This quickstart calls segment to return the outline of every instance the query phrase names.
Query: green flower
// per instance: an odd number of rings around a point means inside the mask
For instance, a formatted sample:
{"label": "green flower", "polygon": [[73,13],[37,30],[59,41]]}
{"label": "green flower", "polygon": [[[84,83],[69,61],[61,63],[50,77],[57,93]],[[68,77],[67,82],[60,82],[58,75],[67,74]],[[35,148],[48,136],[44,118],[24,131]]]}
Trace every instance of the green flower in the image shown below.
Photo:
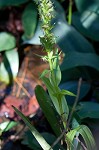
{"label": "green flower", "polygon": [[41,21],[42,21],[42,27],[44,34],[44,36],[39,38],[41,39],[40,40],[43,46],[45,51],[48,52],[52,51],[54,50],[54,46],[56,42],[55,38],[52,32],[51,31],[53,27],[51,24],[51,21],[54,17],[54,10],[52,2],[49,0],[39,0],[38,8]]}

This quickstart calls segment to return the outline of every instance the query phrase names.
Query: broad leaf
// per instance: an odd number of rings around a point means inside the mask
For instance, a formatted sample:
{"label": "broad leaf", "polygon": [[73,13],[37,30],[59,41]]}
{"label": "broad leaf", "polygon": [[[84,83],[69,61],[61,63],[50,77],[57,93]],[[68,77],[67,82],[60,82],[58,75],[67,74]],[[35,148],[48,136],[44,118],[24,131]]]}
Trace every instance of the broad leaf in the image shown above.
{"label": "broad leaf", "polygon": [[58,137],[61,133],[60,128],[61,130],[60,124],[59,126],[59,121],[60,119],[58,115],[55,110],[55,108],[54,108],[50,98],[49,97],[42,87],[38,85],[37,87],[36,85],[35,91],[36,97],[39,103],[40,107],[41,107],[43,112],[44,112],[44,114],[53,130]]}
{"label": "broad leaf", "polygon": [[99,70],[99,56],[94,53],[88,53],[84,54],[86,53],[73,52],[69,52],[65,57],[63,62],[61,66],[62,71],[73,68],[80,66],[86,66],[91,67],[97,70],[98,72]]}
{"label": "broad leaf", "polygon": [[94,102],[83,102],[79,103],[79,104],[77,108],[78,112],[77,110],[77,113],[81,119],[88,118],[94,118],[99,119],[99,104]]}
{"label": "broad leaf", "polygon": [[[63,83],[67,81],[74,80],[78,80],[80,76],[81,78],[82,76],[82,72],[78,69],[80,68],[71,68],[73,69],[63,70],[62,73],[62,78],[61,83]],[[62,68],[61,67],[61,69],[62,69]]]}
{"label": "broad leaf", "polygon": [[24,44],[28,44],[41,45],[40,38],[38,37],[43,36],[43,31],[41,29],[41,23],[42,22],[38,21],[36,29],[34,36],[30,39],[26,39],[23,37]]}
{"label": "broad leaf", "polygon": [[92,40],[99,41],[99,15],[97,13],[89,11],[85,11],[82,13],[77,12],[73,13],[73,19],[72,17],[73,24],[79,31],[87,37],[91,38]]}
{"label": "broad leaf", "polygon": [[6,32],[1,32],[0,35],[0,52],[13,49],[14,47],[15,49],[16,43],[15,37],[10,34]]}
{"label": "broad leaf", "polygon": [[96,12],[98,11],[99,13],[99,0],[75,0],[76,5],[78,10],[81,12],[86,10],[90,10]]}
{"label": "broad leaf", "polygon": [[12,83],[14,78],[17,76],[19,66],[19,62],[18,51],[17,53],[16,49],[14,49],[12,50],[6,51],[3,57],[3,60],[0,65],[0,81],[2,81],[8,84],[8,83]]}
{"label": "broad leaf", "polygon": [[28,2],[28,0],[0,0],[0,8],[5,7],[12,6],[16,6],[22,4],[26,2]]}
{"label": "broad leaf", "polygon": [[28,127],[31,132],[42,148],[44,150],[50,150],[48,149],[52,150],[51,146],[47,143],[43,137],[35,128],[30,122],[27,118],[27,117],[24,116],[18,109],[13,106],[13,107],[15,111],[22,119]]}
{"label": "broad leaf", "polygon": [[23,13],[22,18],[22,22],[24,30],[24,33],[23,38],[27,39],[31,39],[34,35],[36,29],[37,21],[37,8],[35,4],[33,3],[29,3],[26,7]]}
{"label": "broad leaf", "polygon": [[63,20],[62,19],[60,15],[58,14],[59,15],[55,17],[54,21],[56,25],[55,26],[53,30],[53,32],[57,38],[58,39],[56,39],[59,46],[63,52],[67,54],[67,52],[69,52],[74,51],[87,53],[88,52],[94,52],[94,49],[92,45],[79,33],[76,29],[71,26],[69,26],[67,22]]}

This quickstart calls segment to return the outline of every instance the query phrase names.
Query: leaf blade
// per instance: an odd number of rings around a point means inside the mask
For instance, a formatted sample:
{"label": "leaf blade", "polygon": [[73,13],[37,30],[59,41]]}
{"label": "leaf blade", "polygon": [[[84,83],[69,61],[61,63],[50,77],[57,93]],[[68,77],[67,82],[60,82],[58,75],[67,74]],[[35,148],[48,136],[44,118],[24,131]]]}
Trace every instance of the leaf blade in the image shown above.
{"label": "leaf blade", "polygon": [[34,3],[29,3],[26,7],[22,15],[22,22],[24,30],[23,40],[24,39],[31,39],[33,36],[35,32],[37,23],[37,8]]}
{"label": "leaf blade", "polygon": [[16,41],[14,36],[6,32],[1,32],[0,35],[0,52],[13,49],[13,47],[14,49],[16,45]]}
{"label": "leaf blade", "polygon": [[93,53],[86,53],[86,54],[78,52],[71,52],[67,53],[67,57],[66,55],[61,66],[62,71],[66,70],[80,66],[86,66],[91,67],[99,71],[99,64],[98,66],[99,62],[99,56],[97,54]]}
{"label": "leaf blade", "polygon": [[[37,87],[36,85],[35,91],[36,97],[39,103],[41,108],[42,108],[42,110],[44,113],[52,128],[56,135],[59,136],[61,133],[60,128],[61,130],[59,123],[60,118],[59,117],[57,113],[55,112],[55,108],[53,106],[49,97],[42,87],[38,85]],[[39,94],[40,92],[40,96]]]}
{"label": "leaf blade", "polygon": [[19,60],[18,53],[16,49],[11,49],[13,50],[6,51],[4,54],[3,60],[0,65],[0,81],[5,82],[7,84],[12,83],[15,78],[17,75],[19,67]]}
{"label": "leaf blade", "polygon": [[51,149],[52,150],[51,146],[48,144],[38,131],[32,126],[30,122],[27,118],[27,117],[24,116],[16,107],[12,106],[15,111],[22,119],[28,127],[31,132],[36,139],[39,143],[43,149],[43,150],[47,150]]}

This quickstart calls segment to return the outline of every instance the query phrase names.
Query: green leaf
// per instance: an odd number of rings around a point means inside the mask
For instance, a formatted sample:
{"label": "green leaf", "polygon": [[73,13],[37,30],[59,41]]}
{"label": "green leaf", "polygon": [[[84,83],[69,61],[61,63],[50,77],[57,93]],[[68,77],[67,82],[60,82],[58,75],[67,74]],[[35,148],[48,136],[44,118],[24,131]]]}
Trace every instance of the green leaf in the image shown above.
{"label": "green leaf", "polygon": [[72,121],[72,129],[74,129],[78,127],[79,127],[80,124],[79,123],[77,119],[75,118],[73,118]]}
{"label": "green leaf", "polygon": [[[78,82],[79,81],[66,81],[68,82],[64,82],[63,84],[60,84],[60,89],[64,89],[70,91],[75,94],[77,94]],[[91,85],[85,82],[84,81],[81,85],[81,89],[80,87],[81,91],[80,89],[79,101],[86,96],[89,91],[91,87]],[[69,105],[73,105],[74,101],[75,101],[75,97],[67,96],[66,97],[67,102]]]}
{"label": "green leaf", "polygon": [[88,40],[85,39],[76,29],[71,26],[69,26],[67,22],[63,20],[62,19],[60,15],[59,15],[57,16],[56,16],[54,20],[55,24],[56,24],[54,30],[53,28],[53,32],[57,38],[58,39],[56,39],[59,46],[63,52],[67,54],[67,52],[75,51],[78,52],[82,52],[86,53],[89,52],[93,52],[95,51],[93,47],[88,41]]}
{"label": "green leaf", "polygon": [[[41,148],[39,144],[33,137],[33,136],[30,131],[27,131],[24,136],[24,138],[22,142],[22,144],[26,145],[30,148],[34,150],[41,150]],[[41,133],[41,134],[47,142],[51,145],[53,144],[56,139],[56,137],[50,133],[45,132]],[[61,146],[59,142],[58,144],[54,146],[54,150],[60,150],[58,149],[64,150],[62,146]]]}
{"label": "green leaf", "polygon": [[28,0],[0,0],[0,8],[4,7],[13,6],[17,6],[26,2],[28,2]]}
{"label": "green leaf", "polygon": [[[80,76],[81,77],[82,76],[82,79],[83,78],[84,74],[84,73],[83,71],[83,77],[82,75],[82,74],[82,72],[78,69],[80,68],[75,67],[77,68],[74,68],[62,71],[62,78],[61,83],[63,83],[67,81],[74,80],[78,80]],[[61,69],[62,69],[62,68],[61,67]]]}
{"label": "green leaf", "polygon": [[55,89],[50,82],[50,80],[48,78],[44,77],[42,77],[42,81],[43,81],[47,88],[52,101],[58,113],[60,114],[59,105],[56,97],[52,95],[54,94],[53,93]]}
{"label": "green leaf", "polygon": [[81,133],[81,135],[83,138],[86,144],[87,149],[90,150],[97,150],[95,141],[93,136],[90,130],[87,126],[83,125],[81,125],[81,127],[79,131],[78,131],[80,135]]}
{"label": "green leaf", "polygon": [[15,49],[16,43],[15,37],[10,34],[6,32],[1,32],[0,35],[0,52],[13,49],[14,47]]}
{"label": "green leaf", "polygon": [[94,52],[94,49],[92,45],[76,30],[71,26],[69,26],[65,18],[67,18],[63,16],[65,16],[65,12],[63,11],[59,11],[63,13],[60,14],[58,10],[61,6],[55,4],[56,13],[55,17],[52,21],[54,24],[55,22],[55,27],[53,28],[53,32],[57,38],[57,40],[56,38],[58,44],[62,51],[66,53],[72,51],[83,52],[87,53],[85,52]]}
{"label": "green leaf", "polygon": [[37,87],[36,85],[35,91],[36,97],[38,101],[41,108],[42,108],[42,112],[43,111],[45,116],[50,124],[50,125],[57,136],[59,136],[61,133],[60,128],[61,130],[60,124],[59,126],[59,121],[60,119],[58,115],[55,110],[55,108],[54,108],[50,98],[49,97],[42,87],[38,85]]}
{"label": "green leaf", "polygon": [[79,134],[82,136],[86,145],[84,146],[86,146],[88,150],[97,150],[95,141],[92,134],[90,130],[87,126],[83,125],[80,125],[80,126],[74,129],[67,133],[67,137],[68,137],[70,143],[69,145],[69,147],[70,145],[69,150],[74,150],[74,145],[71,144],[71,142],[72,144],[74,140],[76,135]]}
{"label": "green leaf", "polygon": [[77,107],[77,113],[81,119],[88,118],[94,118],[98,119],[99,117],[99,104],[94,102],[83,102],[79,103],[79,105]]}
{"label": "green leaf", "polygon": [[77,129],[79,128],[73,130],[69,130],[71,131],[67,133],[66,138],[67,136],[67,141],[68,145],[67,150],[72,150],[76,147],[75,146],[73,143],[74,138],[77,133]]}
{"label": "green leaf", "polygon": [[97,54],[93,53],[88,53],[84,54],[86,53],[73,52],[69,52],[68,54],[67,52],[67,57],[66,55],[61,66],[61,70],[63,71],[69,69],[80,66],[86,66],[91,67],[97,70],[98,72],[99,70],[99,56]]}
{"label": "green leaf", "polygon": [[22,22],[24,30],[24,33],[23,38],[27,39],[31,39],[34,35],[36,29],[37,23],[37,8],[35,4],[33,3],[29,3],[26,7],[23,13],[22,18]]}
{"label": "green leaf", "polygon": [[73,97],[77,96],[71,92],[67,90],[63,90],[65,89],[61,90],[61,94],[64,95],[75,96]]}
{"label": "green leaf", "polygon": [[99,1],[97,0],[86,0],[88,1],[84,0],[75,0],[75,2],[77,9],[81,12],[86,10],[90,10],[96,12],[98,11],[99,13]]}
{"label": "green leaf", "polygon": [[[59,114],[60,115],[61,115],[60,108],[57,97],[54,95],[57,93],[56,88],[58,87],[53,87],[52,84],[51,84],[49,79],[45,77],[42,78],[42,79],[47,88],[51,99],[56,109]],[[65,96],[61,96],[61,98],[60,102],[62,106],[62,110],[65,117],[65,120],[67,120],[69,113],[69,109],[66,101]],[[57,88],[58,92],[60,91],[59,87],[58,90]]]}
{"label": "green leaf", "polygon": [[46,75],[50,73],[50,70],[45,69],[40,76],[40,78],[41,78]]}
{"label": "green leaf", "polygon": [[56,58],[54,60],[53,64],[53,68],[55,76],[55,79],[54,80],[57,85],[58,86],[61,81],[61,72],[59,64],[59,58],[58,49],[56,53]]}
{"label": "green leaf", "polygon": [[22,119],[28,127],[31,132],[35,138],[41,146],[43,150],[50,150],[48,149],[52,150],[51,146],[47,143],[43,137],[34,127],[30,122],[27,117],[24,116],[18,109],[13,106],[13,107],[15,111]]}
{"label": "green leaf", "polygon": [[17,122],[13,121],[7,121],[0,124],[0,130],[3,132],[5,132],[11,129],[18,124]]}
{"label": "green leaf", "polygon": [[64,118],[65,124],[68,118],[69,113],[69,109],[65,96],[61,96],[60,102],[61,100],[62,110],[63,114],[61,114]]}
{"label": "green leaf", "polygon": [[37,141],[32,134],[31,131],[27,130],[24,135],[23,137],[22,144],[27,145],[30,149],[37,150],[41,150],[42,149],[38,142]]}
{"label": "green leaf", "polygon": [[0,65],[0,81],[2,81],[8,84],[8,83],[12,83],[14,78],[17,76],[19,66],[19,62],[18,51],[17,53],[16,49],[11,50],[7,51],[4,53],[3,60]]}
{"label": "green leaf", "polygon": [[[52,145],[55,141],[56,140],[58,139],[53,135],[51,133],[43,132],[42,134],[43,136],[50,145]],[[64,149],[61,145],[59,141],[54,147],[54,150],[64,150]]]}
{"label": "green leaf", "polygon": [[[61,2],[59,2],[56,0],[52,0],[54,7],[55,12],[55,16],[60,15],[62,19],[62,20],[66,20],[65,10],[64,9],[60,3]],[[59,14],[59,12],[60,12],[60,13]]]}
{"label": "green leaf", "polygon": [[58,68],[54,69],[55,77],[55,81],[57,85],[59,85],[61,81],[61,71],[59,66],[56,67]]}
{"label": "green leaf", "polygon": [[89,11],[85,11],[82,13],[77,12],[73,13],[72,21],[74,26],[83,34],[87,37],[91,38],[92,40],[99,41],[99,15],[97,13]]}

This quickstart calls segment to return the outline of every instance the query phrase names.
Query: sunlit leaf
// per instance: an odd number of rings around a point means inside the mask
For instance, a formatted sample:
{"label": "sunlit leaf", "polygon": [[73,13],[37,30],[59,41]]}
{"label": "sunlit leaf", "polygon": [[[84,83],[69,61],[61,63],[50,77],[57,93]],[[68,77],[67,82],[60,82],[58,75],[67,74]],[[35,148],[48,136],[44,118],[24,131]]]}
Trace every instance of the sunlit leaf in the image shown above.
{"label": "sunlit leaf", "polygon": [[82,13],[77,12],[73,13],[73,19],[72,17],[73,24],[79,31],[87,37],[91,38],[92,40],[99,41],[99,15],[97,13],[89,11],[85,11]]}
{"label": "sunlit leaf", "polygon": [[42,81],[43,81],[47,88],[52,101],[58,113],[60,114],[59,105],[56,97],[54,96],[53,95],[54,90],[55,90],[51,83],[49,82],[51,81],[47,78],[46,77],[42,77]]}
{"label": "sunlit leaf", "polygon": [[7,51],[6,51],[3,57],[3,60],[0,65],[0,81],[2,81],[8,84],[9,83],[13,82],[13,79],[17,76],[19,65],[19,60],[18,53],[16,49],[11,50]]}
{"label": "sunlit leaf", "polygon": [[[24,136],[24,140],[23,138],[22,144],[26,145],[30,148],[34,150],[41,150],[41,148],[39,144],[34,138],[30,131],[26,131],[25,135]],[[53,144],[56,139],[56,138],[53,134],[45,132],[41,133],[41,134],[47,142],[51,145]],[[54,146],[54,150],[60,150],[58,149],[63,150],[65,149],[59,144],[61,143],[56,143],[58,144]]]}
{"label": "sunlit leaf", "polygon": [[49,74],[50,72],[50,70],[45,69],[40,76],[41,79],[43,76],[44,76]]}
{"label": "sunlit leaf", "polygon": [[67,90],[61,90],[61,94],[65,95],[74,96],[75,98],[76,95],[71,92]]}
{"label": "sunlit leaf", "polygon": [[37,23],[37,6],[33,3],[29,3],[26,7],[23,13],[22,18],[22,22],[24,30],[24,36],[23,34],[24,37],[23,38],[27,39],[31,39],[33,36],[35,32]]}
{"label": "sunlit leaf", "polygon": [[15,37],[10,34],[6,32],[1,32],[0,35],[0,52],[13,49],[14,47],[15,49],[16,43]]}
{"label": "sunlit leaf", "polygon": [[83,138],[86,144],[87,149],[90,150],[97,150],[95,141],[93,136],[90,130],[87,126],[83,125],[81,125],[81,127],[79,131],[78,130],[79,133]]}
{"label": "sunlit leaf", "polygon": [[7,122],[0,123],[0,130],[3,132],[5,132],[11,129],[18,124],[17,122],[13,121],[5,121]]}
{"label": "sunlit leaf", "polygon": [[[54,86],[51,85],[53,84],[51,84],[49,79],[45,77],[42,78],[42,79],[47,88],[48,91],[51,99],[56,109],[59,114],[60,115],[61,115],[60,108],[58,101],[57,96],[54,95],[59,93],[56,92],[58,91],[56,91]],[[60,99],[62,107],[62,110],[65,117],[65,120],[67,120],[69,114],[69,110],[66,99],[65,100],[65,96],[61,96],[61,99]],[[59,87],[58,90],[59,91],[60,91]]]}
{"label": "sunlit leaf", "polygon": [[58,51],[58,49],[56,53],[56,58],[55,58],[53,63],[53,67],[54,75],[55,73],[54,80],[52,76],[52,78],[55,82],[58,86],[61,81],[61,72],[59,64],[59,60]]}
{"label": "sunlit leaf", "polygon": [[76,146],[71,144],[71,142],[72,144],[78,132],[83,138],[85,143],[84,147],[85,146],[86,146],[88,150],[97,150],[95,141],[92,134],[90,130],[87,126],[83,125],[80,125],[80,126],[74,129],[67,133],[67,137],[68,137],[70,143],[69,145],[69,149],[67,150],[74,150],[75,147],[73,146]]}
{"label": "sunlit leaf", "polygon": [[13,107],[15,111],[22,119],[28,127],[31,132],[42,148],[44,150],[50,150],[48,149],[53,150],[49,144],[47,143],[43,137],[35,128],[30,122],[27,118],[27,117],[24,116],[18,109],[13,106]]}

